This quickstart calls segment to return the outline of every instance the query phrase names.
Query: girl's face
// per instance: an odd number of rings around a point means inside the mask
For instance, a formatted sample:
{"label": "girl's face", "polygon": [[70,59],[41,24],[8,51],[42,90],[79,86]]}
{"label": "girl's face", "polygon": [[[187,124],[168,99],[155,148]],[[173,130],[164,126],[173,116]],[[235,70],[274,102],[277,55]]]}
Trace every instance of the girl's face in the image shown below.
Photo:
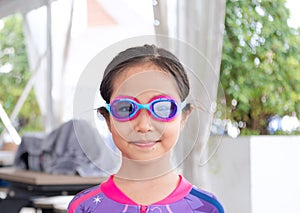
{"label": "girl's face", "polygon": [[[178,140],[179,134],[187,119],[189,112],[180,113],[173,119],[167,122],[159,121],[152,118],[146,109],[141,109],[138,115],[134,119],[127,121],[118,121],[111,115],[106,119],[114,141],[121,152],[123,157],[134,160],[152,160],[161,157],[165,154],[168,153]],[[170,96],[179,103],[181,102],[178,92],[177,85],[173,77],[169,74],[151,63],[146,63],[128,68],[121,72],[119,76],[115,78],[113,86],[113,92],[111,97],[111,101],[120,96],[128,96],[136,99],[142,104],[148,103],[150,99],[157,96],[164,95]]]}

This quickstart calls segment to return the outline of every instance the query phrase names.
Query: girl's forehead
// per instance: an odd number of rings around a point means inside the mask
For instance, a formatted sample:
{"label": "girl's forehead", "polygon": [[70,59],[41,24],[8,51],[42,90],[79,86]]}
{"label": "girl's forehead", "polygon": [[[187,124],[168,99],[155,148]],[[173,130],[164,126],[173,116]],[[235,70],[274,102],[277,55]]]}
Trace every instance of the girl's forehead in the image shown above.
{"label": "girl's forehead", "polygon": [[171,96],[179,100],[179,96],[177,84],[174,78],[171,74],[152,64],[147,64],[143,65],[137,65],[133,67],[128,68],[122,71],[115,79],[113,85],[113,93],[111,99],[120,95],[125,95],[129,96],[136,97],[146,94],[149,96],[153,95],[166,94]]}

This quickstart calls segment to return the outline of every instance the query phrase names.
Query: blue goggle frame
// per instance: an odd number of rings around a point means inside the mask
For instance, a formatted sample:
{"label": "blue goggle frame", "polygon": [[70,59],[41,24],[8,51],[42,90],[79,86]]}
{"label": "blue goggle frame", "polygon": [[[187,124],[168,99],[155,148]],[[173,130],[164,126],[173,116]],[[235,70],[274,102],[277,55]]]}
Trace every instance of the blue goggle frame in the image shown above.
{"label": "blue goggle frame", "polygon": [[151,99],[148,104],[142,104],[135,98],[127,96],[120,96],[111,101],[110,104],[106,104],[106,108],[113,117],[118,121],[122,122],[131,120],[137,117],[141,109],[146,109],[153,119],[161,121],[167,122],[175,118],[178,114],[185,106],[185,102],[177,103],[175,99],[169,96],[162,95],[160,96],[156,96]]}

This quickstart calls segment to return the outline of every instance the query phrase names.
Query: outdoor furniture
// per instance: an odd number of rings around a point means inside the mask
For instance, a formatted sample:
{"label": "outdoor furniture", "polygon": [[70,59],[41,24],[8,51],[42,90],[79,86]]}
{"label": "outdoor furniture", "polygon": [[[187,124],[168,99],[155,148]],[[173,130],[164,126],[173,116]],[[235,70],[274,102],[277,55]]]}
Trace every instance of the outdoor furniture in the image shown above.
{"label": "outdoor furniture", "polygon": [[[36,198],[43,197],[57,196],[64,195],[74,195],[80,191],[87,188],[97,185],[103,182],[107,178],[101,177],[83,177],[76,175],[54,175],[41,172],[37,172],[26,170],[21,170],[14,168],[0,168],[0,179],[7,181],[9,183],[7,195],[5,199],[0,200],[0,208],[2,213],[15,213],[19,212],[22,207],[34,207],[33,203]],[[43,211],[46,212],[52,212],[50,211]]]}
{"label": "outdoor furniture", "polygon": [[67,212],[67,209],[68,205],[73,198],[75,196],[70,195],[64,196],[65,195],[61,195],[59,196],[55,196],[38,198],[33,200],[33,205],[35,208],[42,209],[43,212],[49,212],[62,213]]}

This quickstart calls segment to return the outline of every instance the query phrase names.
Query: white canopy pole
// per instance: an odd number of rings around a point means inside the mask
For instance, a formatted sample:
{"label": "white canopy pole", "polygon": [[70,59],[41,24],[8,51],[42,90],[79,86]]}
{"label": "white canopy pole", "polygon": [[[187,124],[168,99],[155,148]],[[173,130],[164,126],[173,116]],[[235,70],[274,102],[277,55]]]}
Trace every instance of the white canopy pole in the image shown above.
{"label": "white canopy pole", "polygon": [[18,145],[21,143],[21,139],[18,133],[14,127],[11,123],[11,122],[5,111],[2,106],[0,102],[0,117],[3,123],[11,137],[14,143]]}
{"label": "white canopy pole", "polygon": [[50,132],[54,127],[53,105],[52,90],[53,85],[52,78],[52,27],[51,2],[53,1],[49,0],[47,2],[47,72],[46,76],[47,75],[46,96],[46,109],[45,124],[45,128],[46,132]]}

